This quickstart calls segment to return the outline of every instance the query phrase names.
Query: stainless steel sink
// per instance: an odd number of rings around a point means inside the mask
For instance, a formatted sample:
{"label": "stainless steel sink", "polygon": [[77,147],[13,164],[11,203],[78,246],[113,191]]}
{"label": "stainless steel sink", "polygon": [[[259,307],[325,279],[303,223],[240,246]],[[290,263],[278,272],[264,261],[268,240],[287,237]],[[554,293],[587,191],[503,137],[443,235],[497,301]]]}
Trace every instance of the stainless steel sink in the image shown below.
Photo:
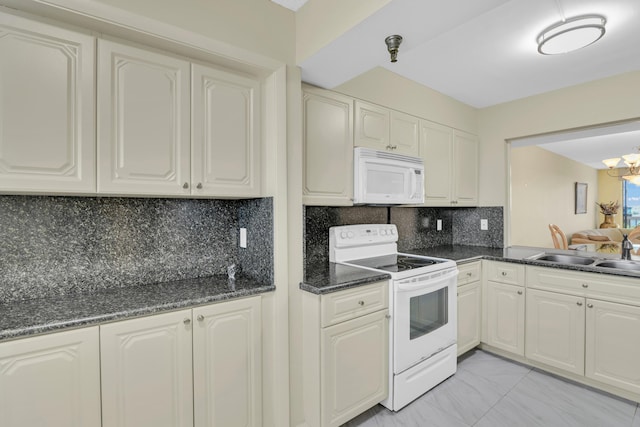
{"label": "stainless steel sink", "polygon": [[600,261],[595,264],[596,267],[600,267],[620,269],[636,271],[640,271],[640,262],[629,261],[627,260],[603,260],[605,261]]}
{"label": "stainless steel sink", "polygon": [[593,264],[596,260],[594,258],[578,256],[571,255],[555,254],[550,254],[545,253],[529,258],[530,259],[538,261],[544,261],[558,263],[566,264],[583,265],[589,265]]}

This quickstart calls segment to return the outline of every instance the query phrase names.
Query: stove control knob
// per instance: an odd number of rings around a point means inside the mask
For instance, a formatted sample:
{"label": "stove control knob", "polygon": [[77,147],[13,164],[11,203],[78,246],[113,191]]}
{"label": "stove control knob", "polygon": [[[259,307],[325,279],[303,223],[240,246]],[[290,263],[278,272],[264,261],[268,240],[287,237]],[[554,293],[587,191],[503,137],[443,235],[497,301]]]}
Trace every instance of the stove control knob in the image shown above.
{"label": "stove control knob", "polygon": [[343,231],[344,232],[340,232],[340,236],[343,240],[344,239],[347,237],[347,233]]}
{"label": "stove control knob", "polygon": [[391,228],[393,229],[390,229],[390,231],[391,235],[395,235],[396,234],[395,229]]}
{"label": "stove control knob", "polygon": [[354,238],[354,236],[355,236],[353,232],[349,231],[348,233],[347,231],[347,238]]}
{"label": "stove control knob", "polygon": [[387,230],[383,229],[381,229],[380,234],[383,236],[387,234]]}

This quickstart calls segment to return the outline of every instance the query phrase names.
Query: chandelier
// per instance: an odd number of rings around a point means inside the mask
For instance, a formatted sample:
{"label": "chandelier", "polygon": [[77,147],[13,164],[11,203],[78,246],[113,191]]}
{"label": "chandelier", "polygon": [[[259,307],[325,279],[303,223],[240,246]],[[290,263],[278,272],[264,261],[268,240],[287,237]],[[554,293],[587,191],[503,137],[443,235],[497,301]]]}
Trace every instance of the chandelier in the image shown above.
{"label": "chandelier", "polygon": [[[612,158],[603,160],[603,162],[609,169],[607,172],[609,176],[627,180],[637,185],[640,185],[640,147],[637,148],[639,152],[622,155],[622,158]],[[625,167],[617,168],[621,159]]]}

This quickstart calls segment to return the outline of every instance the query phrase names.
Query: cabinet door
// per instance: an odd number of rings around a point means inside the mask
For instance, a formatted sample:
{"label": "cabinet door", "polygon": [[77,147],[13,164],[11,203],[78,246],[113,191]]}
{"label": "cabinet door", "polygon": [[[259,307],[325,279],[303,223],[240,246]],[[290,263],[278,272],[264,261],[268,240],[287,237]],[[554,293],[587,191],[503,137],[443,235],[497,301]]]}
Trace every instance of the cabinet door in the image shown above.
{"label": "cabinet door", "polygon": [[388,344],[389,340],[387,310],[377,312],[322,329],[321,346],[321,370],[322,374],[321,385],[321,426],[339,426],[386,398],[388,393]]}
{"label": "cabinet door", "polygon": [[519,286],[509,285],[488,281],[486,285],[486,310],[482,311],[486,314],[486,340],[487,344],[506,351],[519,355],[524,355],[524,343],[525,301],[524,288]]}
{"label": "cabinet door", "polygon": [[584,298],[562,294],[552,293],[528,288],[526,299],[526,357],[530,359],[580,375],[584,375],[585,315]]}
{"label": "cabinet door", "polygon": [[95,193],[95,152],[94,39],[88,36],[6,14],[0,14],[0,160],[0,192],[6,192]]}
{"label": "cabinet door", "polygon": [[478,144],[477,137],[455,130],[453,134],[454,146],[454,159],[453,163],[454,185],[453,196],[456,206],[476,206],[478,203]]}
{"label": "cabinet door", "polygon": [[479,281],[471,284],[458,287],[458,318],[457,339],[458,355],[462,354],[480,344],[481,338],[481,286]]}
{"label": "cabinet door", "polygon": [[423,120],[421,122],[421,145],[420,152],[424,162],[425,171],[425,180],[424,184],[425,198],[424,205],[437,206],[449,206],[451,203],[451,197],[453,173],[452,167],[453,151],[453,130],[445,126]]}
{"label": "cabinet door", "polygon": [[245,299],[221,303],[194,309],[193,313],[195,321],[193,334],[194,368],[194,401],[195,427],[223,426],[228,427],[254,427],[262,424],[261,337],[261,300],[259,296]]}
{"label": "cabinet door", "polygon": [[100,39],[98,47],[98,193],[175,195],[190,194],[190,139],[189,120],[190,116],[189,63],[173,57]]}
{"label": "cabinet door", "polygon": [[179,311],[104,325],[100,327],[103,417],[103,427],[147,426],[162,427],[185,427],[193,425],[192,343],[191,318],[191,310]]}
{"label": "cabinet door", "polygon": [[418,157],[420,146],[420,120],[416,117],[403,113],[395,111],[391,111],[390,144],[394,152]]}
{"label": "cabinet door", "polygon": [[100,427],[100,397],[99,336],[98,327],[94,327],[11,341],[0,344],[0,426],[5,427],[45,426],[50,427]]}
{"label": "cabinet door", "polygon": [[640,389],[640,307],[589,299],[587,299],[586,320],[586,364],[585,373],[586,377],[638,394]]}
{"label": "cabinet door", "polygon": [[390,111],[386,108],[356,100],[355,103],[355,128],[354,145],[380,150],[390,150]]}
{"label": "cabinet door", "polygon": [[353,205],[353,99],[334,93],[310,89],[305,89],[303,96],[303,133],[304,141],[303,202],[307,205]]}
{"label": "cabinet door", "polygon": [[192,68],[192,150],[191,157],[193,194],[201,195],[249,197],[261,195],[260,162],[261,121],[260,114],[260,85],[258,81],[231,74],[193,63]]}

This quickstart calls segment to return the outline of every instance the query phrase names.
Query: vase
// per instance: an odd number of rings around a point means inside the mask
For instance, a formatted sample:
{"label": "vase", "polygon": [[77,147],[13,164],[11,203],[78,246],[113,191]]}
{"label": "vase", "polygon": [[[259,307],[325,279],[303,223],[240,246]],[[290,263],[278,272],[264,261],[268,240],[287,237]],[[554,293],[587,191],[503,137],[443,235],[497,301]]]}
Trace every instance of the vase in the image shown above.
{"label": "vase", "polygon": [[618,228],[619,226],[614,221],[614,214],[605,214],[604,217],[604,222],[600,224],[599,228]]}

